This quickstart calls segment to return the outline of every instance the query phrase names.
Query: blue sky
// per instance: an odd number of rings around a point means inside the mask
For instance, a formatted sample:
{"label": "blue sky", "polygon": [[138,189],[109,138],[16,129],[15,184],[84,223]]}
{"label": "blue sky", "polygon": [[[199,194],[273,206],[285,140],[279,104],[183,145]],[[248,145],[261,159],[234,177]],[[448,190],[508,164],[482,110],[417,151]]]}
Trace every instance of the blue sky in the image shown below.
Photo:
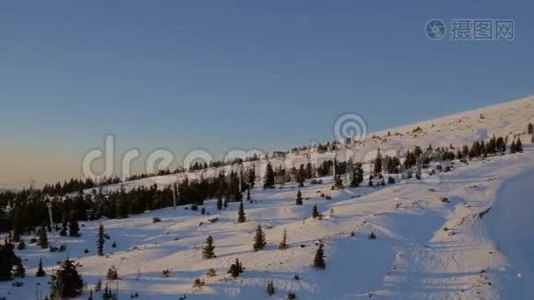
{"label": "blue sky", "polygon": [[[345,112],[356,112],[365,117],[372,131],[514,99],[534,94],[534,31],[533,4],[527,1],[492,3],[485,1],[419,1],[409,5],[402,1],[88,1],[4,1],[0,5],[0,187],[16,187],[28,184],[32,178],[39,183],[80,175],[81,158],[89,149],[102,146],[105,134],[116,135],[118,152],[135,146],[145,153],[154,148],[169,148],[180,157],[192,148],[204,148],[218,156],[233,148],[256,148],[268,150],[333,139],[332,127],[336,117]],[[424,35],[425,23],[434,17],[449,23],[454,18],[515,19],[515,39],[510,41],[477,42],[431,41]]]}

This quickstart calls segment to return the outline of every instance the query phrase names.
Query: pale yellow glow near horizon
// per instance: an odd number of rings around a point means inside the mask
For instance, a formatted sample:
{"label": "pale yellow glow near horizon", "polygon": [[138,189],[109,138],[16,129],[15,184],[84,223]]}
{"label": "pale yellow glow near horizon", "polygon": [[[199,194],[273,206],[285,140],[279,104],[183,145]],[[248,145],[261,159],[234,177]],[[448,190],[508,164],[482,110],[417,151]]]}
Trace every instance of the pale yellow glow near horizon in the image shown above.
{"label": "pale yellow glow near horizon", "polygon": [[24,143],[16,142],[18,143],[5,144],[0,146],[0,189],[19,189],[23,187],[28,187],[33,181],[38,187],[48,183],[54,183],[58,181],[73,177],[81,177],[80,162],[81,158],[72,153],[64,150],[55,150]]}

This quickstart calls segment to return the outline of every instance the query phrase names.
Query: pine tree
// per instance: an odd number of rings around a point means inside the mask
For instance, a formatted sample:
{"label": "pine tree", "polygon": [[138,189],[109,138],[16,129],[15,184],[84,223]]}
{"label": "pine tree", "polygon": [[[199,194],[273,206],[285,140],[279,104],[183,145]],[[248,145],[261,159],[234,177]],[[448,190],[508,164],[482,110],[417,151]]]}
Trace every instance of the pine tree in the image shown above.
{"label": "pine tree", "polygon": [[105,237],[104,234],[105,234],[104,230],[104,226],[100,223],[98,231],[97,240],[97,251],[99,256],[103,256],[104,254],[103,250],[105,241]]}
{"label": "pine tree", "polygon": [[382,172],[382,156],[380,150],[381,149],[378,149],[376,159],[375,157],[374,170],[375,175],[381,174]]}
{"label": "pine tree", "polygon": [[11,280],[12,278],[12,272],[13,266],[17,265],[20,259],[15,255],[14,250],[14,245],[10,243],[5,243],[4,245],[0,245],[0,281]]}
{"label": "pine tree", "polygon": [[264,179],[264,189],[271,188],[275,187],[274,186],[274,172],[271,164],[269,163],[268,162],[266,169],[266,171]]}
{"label": "pine tree", "polygon": [[67,236],[67,232],[68,228],[67,222],[64,220],[62,223],[60,232],[60,236]]}
{"label": "pine tree", "polygon": [[296,180],[299,185],[299,187],[304,187],[305,177],[305,173],[304,166],[305,165],[301,164],[299,170],[297,172],[297,176]]}
{"label": "pine tree", "polygon": [[84,284],[81,276],[77,270],[81,265],[71,260],[67,259],[62,263],[60,267],[52,277],[51,287],[52,289],[52,298],[55,299],[74,298],[82,293]]}
{"label": "pine tree", "polygon": [[320,217],[320,213],[318,211],[317,205],[314,205],[312,213],[312,216],[315,220],[315,218],[319,218]]}
{"label": "pine tree", "polygon": [[244,270],[240,262],[239,263],[239,259],[236,258],[236,259],[235,263],[231,265],[229,270],[228,273],[231,274],[232,277],[235,278],[239,277],[240,274],[243,273]]}
{"label": "pine tree", "polygon": [[324,259],[324,255],[323,244],[321,243],[318,248],[315,255],[313,263],[313,267],[320,270],[325,269],[326,265]]}
{"label": "pine tree", "polygon": [[269,296],[273,296],[271,295],[275,294],[275,289],[273,281],[269,281],[267,282],[266,291]]}
{"label": "pine tree", "polygon": [[516,144],[516,152],[523,152],[523,148],[522,143],[520,138],[518,137]]}
{"label": "pine tree", "polygon": [[206,239],[206,245],[207,246],[203,247],[203,258],[208,259],[215,258],[216,256],[214,252],[215,247],[213,243],[213,239],[211,235]]}
{"label": "pine tree", "polygon": [[358,187],[363,181],[363,171],[362,167],[360,163],[359,163],[354,166],[353,174],[352,172],[352,177],[350,185],[352,187]]}
{"label": "pine tree", "polygon": [[80,235],[80,228],[78,223],[74,217],[71,217],[70,221],[69,222],[69,236],[72,237],[79,237]]}
{"label": "pine tree", "polygon": [[248,178],[249,186],[250,188],[254,188],[255,184],[255,180],[256,178],[255,173],[255,169],[254,167],[250,169],[249,168],[248,174]]}
{"label": "pine tree", "polygon": [[281,242],[280,243],[278,247],[278,249],[283,250],[287,249],[288,248],[287,241],[287,232],[285,228],[283,232],[283,237]]}
{"label": "pine tree", "polygon": [[266,245],[266,242],[265,235],[261,227],[261,225],[258,225],[254,239],[253,249],[256,251],[264,249]]}
{"label": "pine tree", "polygon": [[246,215],[244,211],[244,208],[243,203],[241,200],[239,207],[238,213],[238,217],[237,221],[238,223],[242,223],[246,222]]}
{"label": "pine tree", "polygon": [[217,208],[219,211],[222,210],[223,206],[223,202],[222,197],[218,197],[217,200],[216,204]]}
{"label": "pine tree", "polygon": [[298,190],[297,195],[296,201],[296,205],[303,205],[303,203],[302,194],[300,190]]}
{"label": "pine tree", "polygon": [[39,236],[38,245],[42,248],[44,249],[49,247],[49,246],[46,229],[44,225],[42,225],[39,230]]}
{"label": "pine tree", "polygon": [[37,272],[36,271],[36,276],[38,277],[42,277],[46,275],[46,273],[43,268],[42,263],[42,258],[40,258],[40,259]]}

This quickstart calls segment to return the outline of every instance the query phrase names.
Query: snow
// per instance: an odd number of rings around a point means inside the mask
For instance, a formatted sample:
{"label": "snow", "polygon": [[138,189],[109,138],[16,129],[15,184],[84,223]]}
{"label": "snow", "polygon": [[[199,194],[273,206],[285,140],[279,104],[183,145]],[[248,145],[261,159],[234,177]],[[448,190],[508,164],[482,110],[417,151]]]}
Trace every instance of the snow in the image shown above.
{"label": "snow", "polygon": [[[534,173],[534,146],[525,145],[525,152],[472,161],[467,165],[457,161],[453,171],[425,177],[421,182],[414,179],[383,187],[362,187],[331,190],[332,178],[324,177],[323,184],[311,185],[308,181],[302,190],[304,206],[295,206],[295,199],[298,188],[289,184],[277,189],[254,189],[251,194],[256,203],[245,202],[246,223],[236,223],[238,203],[230,203],[229,208],[218,213],[214,199],[206,201],[204,206],[210,215],[206,215],[180,207],[157,210],[123,219],[101,221],[111,238],[105,244],[105,257],[96,256],[96,233],[100,221],[82,222],[80,238],[61,237],[55,233],[48,235],[52,245],[67,244],[67,252],[53,253],[29,243],[29,237],[24,237],[28,248],[17,252],[24,260],[27,275],[22,288],[12,287],[12,282],[0,282],[0,299],[31,299],[48,292],[47,277],[38,279],[34,276],[40,257],[49,276],[58,263],[68,257],[82,263],[81,273],[90,290],[100,278],[105,283],[106,270],[112,265],[118,266],[120,280],[109,284],[113,289],[118,287],[120,299],[129,298],[131,293],[138,292],[141,299],[175,299],[184,294],[190,299],[268,299],[265,287],[268,280],[273,280],[277,292],[270,299],[284,299],[288,291],[296,292],[297,299],[464,299],[525,299],[533,293],[534,271],[534,236],[531,232],[534,203],[531,199]],[[501,105],[407,126],[391,130],[392,137],[375,139],[354,146],[357,155],[394,146],[400,149],[415,145],[460,145],[478,138],[511,133],[522,134],[528,122],[534,122],[534,96]],[[310,267],[319,241],[324,242],[327,268],[321,272]],[[265,250],[254,252],[252,246],[254,231],[259,223],[264,227],[268,244]],[[127,183],[131,187],[152,183],[167,184],[176,180],[175,175],[143,179]],[[214,237],[216,258],[208,260],[202,258],[202,247],[208,234]],[[246,269],[240,278],[232,279],[225,273],[237,257]],[[287,232],[289,249],[277,250],[284,228]],[[315,204],[323,214],[322,220],[311,218],[312,208]],[[197,276],[206,280],[206,286],[195,289],[192,285]],[[211,279],[205,275],[211,267],[219,274]],[[405,134],[418,126],[423,127],[423,133]],[[161,276],[164,269],[172,271],[169,279]],[[367,239],[370,232],[376,233],[377,240]],[[321,197],[321,193],[331,194],[331,201]],[[161,217],[162,223],[152,223],[154,217]],[[393,132],[402,132],[404,137],[393,137]],[[527,135],[522,135],[523,144],[528,143]],[[209,221],[213,216],[219,219],[214,224]],[[110,247],[115,240],[118,248]]]}

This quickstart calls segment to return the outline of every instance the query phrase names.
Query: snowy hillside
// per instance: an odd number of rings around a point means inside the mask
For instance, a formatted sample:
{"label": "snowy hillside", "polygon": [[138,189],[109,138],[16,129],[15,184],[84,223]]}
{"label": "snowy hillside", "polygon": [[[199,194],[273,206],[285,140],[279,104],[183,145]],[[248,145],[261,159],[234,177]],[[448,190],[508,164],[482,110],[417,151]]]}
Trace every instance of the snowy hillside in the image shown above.
{"label": "snowy hillside", "polygon": [[[525,134],[528,123],[534,123],[534,95],[526,98],[521,99],[440,118],[399,127],[374,133],[368,133],[365,139],[347,145],[343,145],[342,149],[325,153],[318,152],[312,147],[311,151],[301,151],[297,153],[291,153],[282,159],[271,159],[272,166],[298,167],[302,163],[309,161],[315,163],[335,157],[338,161],[351,159],[364,162],[374,158],[379,148],[383,154],[394,155],[416,146],[426,147],[430,145],[437,147],[447,147],[451,145],[457,147],[479,140],[489,139],[493,136],[510,136]],[[156,183],[160,188],[181,180],[186,176],[191,179],[197,178],[201,175],[205,177],[215,176],[220,172],[221,168],[211,168],[207,170],[190,173],[151,177],[119,184],[107,186],[108,191],[116,190],[122,187],[129,189],[140,186],[150,186]],[[259,162],[249,163],[245,162],[242,167],[246,168],[254,164],[258,171],[257,175],[263,175],[267,161],[263,159]],[[238,166],[227,166],[222,168],[226,170],[236,169]],[[523,142],[530,142],[530,136],[524,135]]]}
{"label": "snowy hillside", "polygon": [[[81,263],[80,271],[89,291],[100,279],[105,286],[108,267],[117,266],[120,280],[107,283],[112,290],[118,289],[119,299],[128,299],[137,292],[140,299],[178,299],[185,295],[187,299],[285,299],[290,291],[300,299],[527,299],[534,294],[534,236],[530,230],[533,226],[534,202],[531,197],[534,193],[534,149],[526,132],[527,122],[534,122],[534,96],[504,104],[380,132],[350,146],[354,160],[371,158],[377,149],[398,152],[414,146],[457,146],[493,136],[520,135],[525,145],[524,152],[471,160],[468,164],[455,160],[451,172],[438,172],[434,176],[425,175],[423,180],[408,179],[389,185],[332,190],[332,177],[324,177],[321,184],[313,184],[308,180],[301,189],[304,205],[294,205],[298,188],[290,183],[275,189],[252,189],[252,203],[244,201],[247,222],[236,223],[238,203],[230,203],[228,208],[219,212],[214,199],[205,201],[206,214],[183,207],[163,209],[121,219],[101,221],[109,238],[104,245],[104,257],[96,255],[98,221],[81,222],[81,238],[62,237],[56,232],[48,235],[51,245],[67,244],[67,251],[53,253],[28,242],[27,249],[15,251],[24,261],[27,277],[14,280],[24,283],[20,288],[12,286],[13,282],[0,282],[0,299],[39,299],[49,292],[49,276],[38,278],[34,276],[41,258],[48,276],[57,268],[57,262],[70,258]],[[176,175],[140,179],[126,184],[131,187],[156,183],[163,185],[176,181]],[[265,230],[267,245],[264,250],[253,251],[253,238],[258,224]],[[324,245],[326,267],[323,271],[312,268],[315,253],[321,241]],[[202,249],[209,234],[214,238],[216,258],[203,259]],[[235,279],[226,273],[237,257],[246,270]],[[276,292],[271,297],[266,294],[266,285],[272,279]],[[286,230],[288,250],[277,249]],[[311,218],[314,204],[323,218]],[[195,278],[205,280],[205,286],[193,287]],[[211,268],[216,271],[215,277],[206,275]],[[94,293],[94,299],[102,299],[101,291]],[[79,299],[86,299],[90,295],[86,292]],[[373,232],[377,239],[368,238]]]}

